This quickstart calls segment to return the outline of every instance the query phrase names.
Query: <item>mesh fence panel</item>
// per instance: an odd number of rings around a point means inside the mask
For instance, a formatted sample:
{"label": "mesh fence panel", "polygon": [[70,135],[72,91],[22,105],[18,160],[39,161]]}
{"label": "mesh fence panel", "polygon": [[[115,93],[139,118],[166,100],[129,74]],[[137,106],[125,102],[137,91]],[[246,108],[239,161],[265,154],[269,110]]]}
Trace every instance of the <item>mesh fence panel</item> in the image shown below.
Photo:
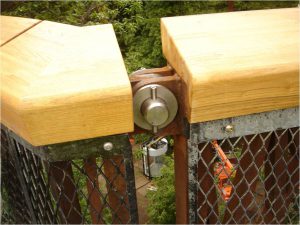
{"label": "mesh fence panel", "polygon": [[[190,168],[193,174],[190,178],[195,185],[190,188],[191,192],[190,197],[191,205],[190,212],[194,213],[195,217],[191,217],[191,222],[200,223],[251,224],[263,223],[268,224],[299,223],[299,126],[294,128],[282,129],[274,131],[215,140],[214,139],[202,141],[195,140],[190,142],[190,148],[196,150],[189,154],[194,154],[195,163],[193,168]],[[191,134],[197,136],[199,132],[198,128],[201,124],[195,126]]]}
{"label": "mesh fence panel", "polygon": [[16,174],[18,174],[13,160],[11,154],[9,154],[8,146],[9,146],[8,142],[8,138],[5,132],[1,132],[1,223],[32,223],[30,216],[29,211],[26,204],[23,192],[20,189],[21,185]]}
{"label": "mesh fence panel", "polygon": [[110,157],[92,156],[86,158],[52,162],[42,160],[41,158],[33,153],[16,139],[12,137],[2,130],[1,134],[2,172],[1,188],[2,196],[2,211],[1,216],[2,222],[9,223],[45,223],[49,224],[58,223],[62,224],[73,223],[90,223],[97,224],[104,223],[108,224],[113,223],[134,223],[137,219],[136,204],[131,152],[126,155],[115,155]]}

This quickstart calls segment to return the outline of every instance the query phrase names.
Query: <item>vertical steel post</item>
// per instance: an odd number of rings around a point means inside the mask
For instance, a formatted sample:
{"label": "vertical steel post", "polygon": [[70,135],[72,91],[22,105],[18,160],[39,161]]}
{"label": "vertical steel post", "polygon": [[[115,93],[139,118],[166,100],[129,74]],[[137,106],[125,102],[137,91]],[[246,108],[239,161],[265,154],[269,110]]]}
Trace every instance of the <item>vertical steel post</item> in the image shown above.
{"label": "vertical steel post", "polygon": [[51,162],[49,166],[50,183],[52,192],[55,199],[60,205],[56,208],[59,209],[59,213],[62,221],[69,224],[79,224],[83,222],[82,214],[77,192],[76,185],[75,187],[72,167],[70,161],[60,161],[58,162]]}
{"label": "vertical steel post", "polygon": [[89,209],[90,207],[90,211],[91,219],[93,224],[103,224],[105,223],[100,215],[103,209],[102,197],[99,191],[98,192],[99,184],[97,172],[97,167],[96,158],[94,157],[90,157],[84,161],[84,168],[87,174],[86,185],[87,185],[88,195],[88,201],[90,204]]}
{"label": "vertical steel post", "polygon": [[175,183],[176,205],[176,224],[187,224],[188,222],[188,165],[187,144],[187,140],[185,136],[181,135],[178,135],[174,136],[174,149],[175,179]]}

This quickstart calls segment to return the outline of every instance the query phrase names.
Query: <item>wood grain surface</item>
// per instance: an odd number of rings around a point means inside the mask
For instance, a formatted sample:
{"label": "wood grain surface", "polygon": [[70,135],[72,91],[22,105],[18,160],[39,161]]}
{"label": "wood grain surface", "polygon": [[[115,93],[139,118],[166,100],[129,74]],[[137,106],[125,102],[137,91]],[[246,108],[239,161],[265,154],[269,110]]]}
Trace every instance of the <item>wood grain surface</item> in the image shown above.
{"label": "wood grain surface", "polygon": [[121,54],[112,25],[102,25],[83,27],[78,27],[46,21],[43,21],[1,47],[0,54],[2,62],[1,71],[1,102],[2,123],[24,138],[33,145],[43,145],[129,132],[133,130],[132,97],[130,84]]}
{"label": "wood grain surface", "polygon": [[163,52],[168,62],[184,80],[187,84],[189,101],[188,118],[191,123],[206,121],[279,109],[291,107],[299,105],[299,8],[294,8],[282,9],[264,10],[211,14],[162,18],[161,25]]}
{"label": "wood grain surface", "polygon": [[1,27],[0,38],[0,46],[5,44],[6,43],[32,27],[42,21],[35,19],[34,19],[6,16],[0,16],[0,23]]}

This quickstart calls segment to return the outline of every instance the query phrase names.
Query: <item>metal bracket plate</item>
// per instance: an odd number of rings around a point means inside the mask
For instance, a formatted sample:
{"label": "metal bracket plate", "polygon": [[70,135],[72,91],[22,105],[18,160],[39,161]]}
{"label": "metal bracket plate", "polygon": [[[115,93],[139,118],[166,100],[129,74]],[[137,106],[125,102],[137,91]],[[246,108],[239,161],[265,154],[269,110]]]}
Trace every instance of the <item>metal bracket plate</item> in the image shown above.
{"label": "metal bracket plate", "polygon": [[[1,124],[2,128],[8,132],[8,134],[29,150],[40,157],[44,160],[52,162],[57,161],[71,160],[76,159],[80,159],[90,157],[95,157],[99,156],[106,157],[110,157],[114,155],[119,155],[123,154],[126,150],[131,148],[128,134],[122,134],[102,137],[89,139],[81,140],[70,142],[55,144],[43,146],[33,146],[25,140]],[[113,145],[113,148],[109,151],[105,149],[105,144],[110,143]]]}
{"label": "metal bracket plate", "polygon": [[[171,119],[171,116],[169,116],[171,121],[169,124],[165,123],[161,126],[156,135],[160,136],[173,135],[178,135],[182,134],[185,135],[185,118],[186,112],[184,111],[188,108],[184,105],[186,101],[187,103],[186,88],[184,83],[181,79],[174,71],[169,65],[165,67],[152,69],[145,69],[139,70],[135,72],[130,75],[130,79],[134,96],[136,92],[148,85],[160,85],[170,90],[174,95],[177,101],[178,106],[178,110],[177,114],[175,113],[174,120]],[[133,133],[143,133],[147,130],[151,130],[151,126],[141,127],[135,125],[135,129]]]}
{"label": "metal bracket plate", "polygon": [[[294,107],[296,108],[291,108],[273,111],[267,112],[258,113],[254,114],[224,119],[193,124],[191,125],[197,129],[198,129],[199,138],[199,142],[204,142],[209,141],[213,139],[220,139],[229,138],[247,135],[258,133],[268,132],[273,130],[290,128],[299,126],[299,107]],[[231,126],[233,130],[226,130],[226,126]]]}

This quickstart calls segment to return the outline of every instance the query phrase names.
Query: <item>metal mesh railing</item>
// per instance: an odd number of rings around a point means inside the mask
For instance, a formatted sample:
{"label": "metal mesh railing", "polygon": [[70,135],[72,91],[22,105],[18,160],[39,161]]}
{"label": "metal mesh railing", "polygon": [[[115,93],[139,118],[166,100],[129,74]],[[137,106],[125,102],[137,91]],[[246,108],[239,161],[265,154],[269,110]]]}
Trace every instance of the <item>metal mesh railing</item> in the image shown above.
{"label": "metal mesh railing", "polygon": [[[2,175],[1,185],[2,201],[2,211],[1,215],[2,223],[35,223],[50,224],[57,223],[61,224],[76,223],[76,224],[85,223],[99,224],[104,223],[108,224],[113,223],[137,223],[137,217],[135,191],[133,170],[131,152],[130,148],[124,149],[124,154],[114,154],[105,156],[92,154],[88,157],[80,158],[72,158],[68,160],[56,161],[46,160],[35,154],[33,149],[29,149],[23,142],[8,133],[6,129],[2,129],[1,135]],[[89,146],[87,146],[87,153]]]}
{"label": "metal mesh railing", "polygon": [[1,223],[31,223],[31,220],[29,211],[27,208],[26,201],[23,193],[20,189],[21,185],[19,180],[17,176],[17,172],[14,161],[11,154],[9,154],[9,141],[7,136],[5,132],[1,132]]}
{"label": "metal mesh railing", "polygon": [[[271,224],[299,223],[299,127],[293,127],[265,132],[261,132],[244,135],[248,131],[246,127],[232,135],[221,135],[210,133],[207,138],[203,138],[203,133],[208,130],[213,128],[218,129],[217,123],[211,123],[209,128],[202,123],[192,125],[191,134],[191,139],[189,144],[190,186],[190,223],[254,224],[260,223]],[[299,124],[297,119],[294,123]],[[245,118],[241,120],[247,120],[250,118]],[[263,127],[258,130],[265,130]],[[216,139],[212,138],[215,134]]]}

